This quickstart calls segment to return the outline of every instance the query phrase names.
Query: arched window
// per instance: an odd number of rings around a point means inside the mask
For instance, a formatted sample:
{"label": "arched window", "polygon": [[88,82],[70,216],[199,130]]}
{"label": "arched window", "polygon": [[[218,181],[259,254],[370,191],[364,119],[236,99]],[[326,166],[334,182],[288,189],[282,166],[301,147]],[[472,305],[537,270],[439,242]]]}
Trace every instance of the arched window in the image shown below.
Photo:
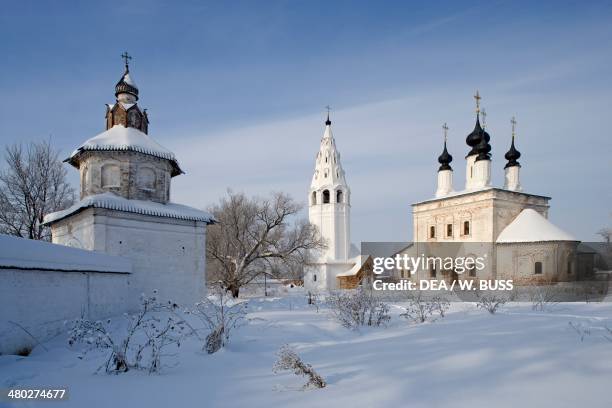
{"label": "arched window", "polygon": [[155,171],[152,169],[147,167],[139,168],[138,175],[138,184],[141,189],[148,190],[155,190],[156,178]]}
{"label": "arched window", "polygon": [[311,201],[312,205],[316,205],[317,203],[316,192],[313,191],[311,197]]}
{"label": "arched window", "polygon": [[468,221],[464,221],[463,224],[463,235],[470,235],[470,222]]}
{"label": "arched window", "polygon": [[343,201],[343,195],[342,190],[337,190],[336,195],[336,202],[338,203],[342,203]]}
{"label": "arched window", "polygon": [[330,203],[330,194],[329,190],[324,190],[323,193],[323,204],[327,204]]}
{"label": "arched window", "polygon": [[101,182],[102,188],[115,187],[120,187],[120,167],[116,164],[104,164],[101,169]]}
{"label": "arched window", "polygon": [[534,268],[534,274],[542,274],[542,262],[538,262],[540,261],[536,262],[535,261]]}
{"label": "arched window", "polygon": [[431,238],[435,238],[436,235],[435,230],[435,226],[431,225],[433,226],[430,226],[429,237]]}

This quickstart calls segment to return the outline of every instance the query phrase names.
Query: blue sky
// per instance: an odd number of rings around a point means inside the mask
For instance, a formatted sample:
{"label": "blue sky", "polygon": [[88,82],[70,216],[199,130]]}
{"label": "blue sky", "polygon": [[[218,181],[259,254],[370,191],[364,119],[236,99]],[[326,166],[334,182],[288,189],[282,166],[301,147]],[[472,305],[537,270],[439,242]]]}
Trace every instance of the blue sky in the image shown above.
{"label": "blue sky", "polygon": [[[64,154],[104,129],[104,104],[114,100],[113,87],[123,71],[119,55],[127,49],[133,56],[132,74],[140,88],[140,104],[151,113],[150,136],[175,152],[188,174],[173,179],[173,200],[203,208],[215,201],[229,188],[257,195],[280,189],[305,202],[323,125],[324,105],[333,105],[334,132],[353,195],[353,241],[411,239],[410,204],[433,196],[443,122],[449,123],[449,148],[454,157],[455,189],[463,188],[465,137],[473,127],[474,114],[473,93],[477,87],[483,96],[493,148],[493,180],[496,185],[503,183],[503,155],[509,144],[511,116],[518,116],[518,148],[523,154],[522,180],[526,192],[552,196],[550,216],[555,223],[584,240],[596,240],[595,231],[612,223],[612,206],[610,114],[612,90],[612,2],[466,2],[250,1],[240,2],[172,1],[38,2],[4,2],[0,16],[0,94],[0,145],[49,137]],[[77,182],[76,171],[70,169],[71,179]]]}

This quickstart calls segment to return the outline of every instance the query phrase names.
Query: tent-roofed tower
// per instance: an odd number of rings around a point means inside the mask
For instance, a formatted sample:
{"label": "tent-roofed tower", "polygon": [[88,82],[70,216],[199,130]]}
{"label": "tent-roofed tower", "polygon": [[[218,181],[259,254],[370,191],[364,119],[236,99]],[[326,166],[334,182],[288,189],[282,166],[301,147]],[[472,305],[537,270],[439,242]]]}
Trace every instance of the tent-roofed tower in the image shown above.
{"label": "tent-roofed tower", "polygon": [[350,261],[351,253],[350,230],[350,208],[351,194],[341,162],[341,158],[333,136],[331,122],[328,111],[324,132],[316,157],[314,173],[311,181],[308,198],[309,206],[309,221],[318,228],[319,232],[326,242],[327,248],[313,254],[312,262],[305,276],[305,285],[310,288],[317,289],[331,289],[337,287],[336,278],[338,274],[351,269],[355,263]]}
{"label": "tent-roofed tower", "polygon": [[309,208],[309,221],[318,227],[321,234],[327,241],[328,249],[321,255],[324,259],[344,261],[348,260],[350,249],[350,189],[346,181],[344,170],[341,163],[340,153],[337,149],[335,140],[332,133],[331,121],[328,113],[324,132],[315,161],[315,168],[310,187]]}

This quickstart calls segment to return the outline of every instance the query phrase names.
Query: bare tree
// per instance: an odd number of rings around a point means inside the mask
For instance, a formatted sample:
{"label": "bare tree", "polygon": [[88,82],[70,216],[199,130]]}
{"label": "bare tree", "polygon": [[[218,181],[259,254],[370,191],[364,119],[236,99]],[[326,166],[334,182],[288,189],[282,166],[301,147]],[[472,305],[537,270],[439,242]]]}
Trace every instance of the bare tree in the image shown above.
{"label": "bare tree", "polygon": [[607,228],[603,228],[597,231],[597,234],[601,236],[607,244],[610,244],[612,236],[612,228],[611,228],[605,227]]}
{"label": "bare tree", "polygon": [[249,198],[243,194],[228,191],[228,195],[210,210],[219,223],[209,226],[207,238],[207,255],[209,262],[209,281],[219,281],[225,289],[231,292],[233,297],[238,297],[240,288],[247,284],[263,273],[279,276],[290,274],[301,274],[310,251],[324,248],[324,244],[315,227],[307,222],[302,220],[289,224],[302,207],[284,193],[274,193],[270,199]]}
{"label": "bare tree", "polygon": [[5,167],[0,173],[0,232],[11,235],[40,240],[50,240],[49,228],[42,224],[43,218],[45,214],[64,209],[72,204],[75,198],[75,191],[66,179],[66,171],[58,157],[58,152],[53,149],[49,141],[31,142],[25,148],[20,143],[6,147],[5,156]]}

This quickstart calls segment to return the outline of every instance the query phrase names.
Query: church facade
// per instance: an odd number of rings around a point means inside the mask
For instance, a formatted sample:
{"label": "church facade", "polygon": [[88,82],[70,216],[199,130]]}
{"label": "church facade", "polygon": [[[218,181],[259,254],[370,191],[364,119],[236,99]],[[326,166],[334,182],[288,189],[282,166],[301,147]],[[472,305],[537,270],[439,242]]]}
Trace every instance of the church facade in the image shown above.
{"label": "church facade", "polygon": [[66,210],[47,215],[44,221],[51,226],[53,243],[90,250],[129,259],[132,265],[129,284],[131,309],[138,305],[140,293],[150,294],[157,289],[160,298],[174,301],[180,304],[191,304],[201,299],[205,292],[205,252],[206,226],[215,221],[207,212],[170,202],[171,179],[184,173],[173,153],[160,145],[149,136],[149,121],[146,111],[138,106],[139,91],[130,74],[126,57],[125,71],[115,88],[116,103],[107,105],[105,118],[106,130],[82,144],[65,160],[80,171],[80,201]]}
{"label": "church facade", "polygon": [[444,125],[444,148],[438,159],[437,187],[435,197],[413,204],[413,244],[401,251],[412,256],[424,255],[429,256],[454,256],[484,256],[486,268],[479,270],[475,268],[460,273],[435,266],[421,271],[398,271],[399,278],[432,279],[442,279],[450,281],[457,279],[513,279],[517,285],[541,282],[572,281],[578,278],[575,271],[576,253],[578,241],[570,235],[551,223],[548,219],[550,197],[522,191],[519,174],[521,166],[518,160],[521,156],[515,145],[515,122],[512,118],[512,136],[509,150],[505,155],[506,163],[504,167],[505,182],[503,187],[491,186],[492,163],[490,137],[483,120],[481,125],[480,96],[477,92],[475,97],[477,102],[475,127],[465,140],[469,150],[465,158],[466,176],[464,188],[456,191],[453,181],[452,156],[448,151],[446,142],[448,127]]}

